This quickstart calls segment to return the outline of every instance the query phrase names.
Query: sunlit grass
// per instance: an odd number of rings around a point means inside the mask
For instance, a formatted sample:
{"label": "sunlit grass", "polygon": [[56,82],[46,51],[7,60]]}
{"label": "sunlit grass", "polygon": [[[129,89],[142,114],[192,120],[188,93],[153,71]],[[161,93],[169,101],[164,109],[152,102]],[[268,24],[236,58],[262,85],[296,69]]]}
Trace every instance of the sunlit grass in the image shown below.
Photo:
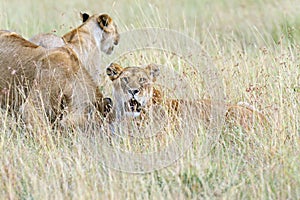
{"label": "sunlit grass", "polygon": [[[299,94],[300,80],[299,58],[300,24],[299,2],[274,0],[270,1],[258,0],[240,1],[236,0],[190,1],[114,1],[29,1],[4,0],[0,2],[0,28],[13,30],[28,38],[40,32],[54,32],[61,35],[80,24],[79,10],[94,13],[105,12],[110,14],[116,22],[121,32],[134,28],[149,27],[165,27],[177,30],[195,39],[209,52],[223,82],[227,102],[235,103],[242,101],[253,105],[269,118],[270,124],[267,128],[259,127],[252,131],[245,131],[238,127],[224,127],[216,146],[211,150],[204,142],[210,136],[200,128],[195,137],[192,146],[182,157],[169,167],[147,174],[133,174],[123,173],[105,166],[97,153],[98,142],[103,140],[102,132],[93,131],[92,135],[80,130],[66,131],[48,129],[42,133],[32,134],[22,128],[21,119],[8,115],[5,110],[1,110],[0,117],[0,199],[162,199],[208,199],[213,198],[236,199],[296,199],[300,197],[300,186],[299,139],[300,129]],[[138,65],[142,62],[166,62],[170,67],[173,62],[185,66],[183,61],[167,61],[170,57],[166,54],[160,57],[155,53],[151,56],[148,52],[142,60],[138,59],[140,54],[133,55],[127,60],[121,60],[122,64],[133,64]],[[209,91],[202,89],[203,84],[195,84],[204,77],[197,77],[190,81],[200,97],[208,95]],[[121,39],[119,46],[126,42]]]}

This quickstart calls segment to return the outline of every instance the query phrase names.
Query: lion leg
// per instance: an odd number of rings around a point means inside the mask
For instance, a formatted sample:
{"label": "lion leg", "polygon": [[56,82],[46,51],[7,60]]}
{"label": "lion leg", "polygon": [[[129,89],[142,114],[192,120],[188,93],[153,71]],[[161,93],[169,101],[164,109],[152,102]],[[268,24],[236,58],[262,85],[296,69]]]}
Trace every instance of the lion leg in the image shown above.
{"label": "lion leg", "polygon": [[67,107],[67,111],[63,116],[59,124],[63,127],[78,127],[81,129],[87,126],[89,122],[95,122],[100,119],[97,115],[97,109],[100,109],[99,112],[104,110],[102,101],[102,97],[96,102],[97,98],[94,92],[95,88],[91,88],[87,85],[73,85],[70,82],[71,87],[64,91],[64,94],[70,97],[66,106]]}
{"label": "lion leg", "polygon": [[25,123],[26,127],[33,131],[41,130],[41,128],[46,129],[50,127],[51,122],[50,118],[54,116],[51,112],[50,99],[46,97],[47,95],[40,90],[32,89],[25,103],[23,104],[21,109],[22,117]]}

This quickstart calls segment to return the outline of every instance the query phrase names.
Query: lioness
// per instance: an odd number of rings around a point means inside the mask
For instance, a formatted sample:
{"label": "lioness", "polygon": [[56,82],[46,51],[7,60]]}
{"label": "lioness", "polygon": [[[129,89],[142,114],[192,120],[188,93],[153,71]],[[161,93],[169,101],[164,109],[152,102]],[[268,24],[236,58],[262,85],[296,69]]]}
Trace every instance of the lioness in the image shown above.
{"label": "lioness", "polygon": [[[192,112],[197,114],[203,122],[209,122],[210,120],[211,107],[215,104],[209,100],[197,100],[193,101],[189,100],[167,99],[164,98],[162,92],[154,87],[153,86],[159,75],[159,68],[156,64],[151,64],[145,67],[122,67],[116,63],[112,63],[107,67],[106,72],[113,84],[114,115],[113,117],[115,121],[119,121],[127,117],[141,117],[152,105],[164,105],[168,107],[168,112],[172,112],[174,114],[181,112],[188,107],[192,108]],[[253,122],[257,119],[265,122],[265,117],[258,111],[249,107],[238,104],[236,105],[226,104],[226,113],[224,117],[227,123],[234,123],[234,125],[240,126],[248,130],[253,126]]]}
{"label": "lioness", "polygon": [[105,114],[107,104],[101,93],[98,89],[96,83],[91,75],[98,67],[100,56],[98,56],[101,50],[107,53],[111,53],[114,47],[118,42],[118,36],[116,27],[108,15],[104,14],[102,15],[95,15],[86,20],[85,23],[78,28],[64,36],[65,40],[69,43],[61,47],[47,50],[26,40],[18,34],[7,31],[0,31],[0,95],[1,105],[9,107],[10,109],[17,110],[27,97],[29,97],[23,107],[23,113],[26,117],[27,122],[36,123],[33,119],[37,120],[47,118],[54,121],[61,113],[62,107],[66,109],[69,114],[64,116],[63,120],[67,123],[84,123],[89,111],[95,107],[103,114]]}
{"label": "lioness", "polygon": [[105,14],[88,16],[90,15],[86,13],[80,13],[83,23],[78,27],[71,31],[67,33],[61,38],[54,34],[46,33],[48,34],[41,34],[37,35],[30,39],[31,42],[49,49],[51,48],[65,46],[73,49],[76,53],[79,59],[85,66],[87,71],[92,77],[94,81],[99,85],[101,77],[100,74],[106,70],[99,67],[101,62],[101,51],[107,54],[111,54],[114,50],[114,46],[119,43],[120,36],[117,29],[117,26],[109,15]]}

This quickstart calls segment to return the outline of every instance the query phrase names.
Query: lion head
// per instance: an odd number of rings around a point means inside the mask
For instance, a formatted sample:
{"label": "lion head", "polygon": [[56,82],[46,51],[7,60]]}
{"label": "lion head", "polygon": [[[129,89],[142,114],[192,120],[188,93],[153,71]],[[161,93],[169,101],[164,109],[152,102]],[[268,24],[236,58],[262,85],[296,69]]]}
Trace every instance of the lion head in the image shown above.
{"label": "lion head", "polygon": [[[93,37],[97,38],[96,39],[97,46],[100,46],[102,51],[107,54],[111,54],[113,52],[114,46],[119,43],[120,36],[118,32],[116,23],[112,19],[109,15],[105,14],[98,15],[94,15],[90,16],[89,14],[85,13],[80,13],[82,21],[82,25],[75,29],[65,34],[62,38],[57,35],[53,33],[47,33],[37,34],[28,40],[32,42],[37,45],[42,46],[49,49],[57,47],[61,47],[68,43],[72,43],[72,39],[84,46],[84,40],[89,39],[89,40]],[[86,37],[82,36],[86,34]],[[82,48],[82,46],[79,47]]]}
{"label": "lion head", "polygon": [[[80,13],[82,20],[83,24],[79,27],[90,27],[93,31],[94,29],[94,36],[98,37],[100,42],[102,44],[97,46],[101,46],[101,51],[102,51],[107,54],[111,54],[113,52],[115,44],[116,45],[118,45],[120,37],[120,34],[118,33],[117,26],[116,24],[108,14],[97,14],[90,16],[89,14],[85,13]],[[67,35],[63,36],[65,41],[68,41],[72,39],[67,37],[71,37],[75,34],[65,34]],[[98,27],[98,32],[97,30]]]}
{"label": "lion head", "polygon": [[108,75],[110,79],[113,83],[113,94],[115,102],[116,117],[124,115],[129,116],[136,117],[140,116],[142,110],[150,103],[153,96],[153,84],[156,80],[156,78],[159,74],[159,67],[156,65],[150,64],[145,67],[128,67],[124,68],[119,65],[115,63],[111,63],[106,70],[106,74]]}

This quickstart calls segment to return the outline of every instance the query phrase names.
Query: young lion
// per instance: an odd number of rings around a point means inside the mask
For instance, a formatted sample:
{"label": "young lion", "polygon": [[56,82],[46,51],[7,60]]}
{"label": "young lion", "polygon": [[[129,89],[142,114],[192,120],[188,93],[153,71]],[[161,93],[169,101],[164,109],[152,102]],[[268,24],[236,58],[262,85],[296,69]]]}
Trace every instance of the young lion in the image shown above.
{"label": "young lion", "polygon": [[7,31],[0,31],[0,93],[1,107],[6,106],[10,109],[15,110],[19,109],[26,99],[26,103],[23,106],[23,112],[27,122],[32,123],[45,119],[53,121],[61,116],[62,108],[68,111],[68,115],[63,116],[64,123],[79,124],[84,123],[90,112],[93,108],[97,108],[104,116],[111,102],[107,99],[103,99],[101,92],[97,89],[97,84],[91,75],[98,66],[99,54],[101,50],[107,53],[111,53],[118,40],[116,27],[109,16],[105,14],[103,15],[95,15],[91,17],[82,25],[77,29],[63,36],[68,43],[62,47],[50,49],[46,49],[30,42],[15,33]]}
{"label": "young lion", "polygon": [[[107,68],[106,72],[113,84],[113,89],[114,105],[113,109],[114,117],[113,115],[114,120],[118,122],[127,117],[141,117],[151,106],[158,105],[162,105],[166,106],[169,113],[177,114],[187,110],[190,108],[193,113],[197,113],[197,116],[204,122],[209,122],[210,120],[211,107],[218,104],[208,100],[188,100],[168,99],[164,98],[162,92],[154,88],[153,85],[159,75],[159,67],[153,63],[144,68],[140,67],[128,67],[124,68],[114,62]],[[260,112],[248,107],[237,104],[237,105],[226,104],[224,105],[226,112],[224,118],[227,123],[234,123],[234,125],[240,126],[248,130],[252,127],[256,119],[262,122],[266,120],[264,116]]]}
{"label": "young lion", "polygon": [[48,49],[58,47],[66,46],[73,49],[76,53],[81,62],[85,65],[87,71],[92,77],[94,81],[98,84],[100,83],[100,75],[103,69],[99,68],[101,59],[101,51],[107,54],[111,54],[114,50],[114,46],[119,43],[120,36],[117,29],[117,26],[109,15],[105,14],[88,16],[88,14],[80,12],[83,24],[71,31],[67,33],[61,38],[54,34],[46,33],[48,34],[41,34],[37,35],[30,39],[30,41],[36,44],[44,47]]}

